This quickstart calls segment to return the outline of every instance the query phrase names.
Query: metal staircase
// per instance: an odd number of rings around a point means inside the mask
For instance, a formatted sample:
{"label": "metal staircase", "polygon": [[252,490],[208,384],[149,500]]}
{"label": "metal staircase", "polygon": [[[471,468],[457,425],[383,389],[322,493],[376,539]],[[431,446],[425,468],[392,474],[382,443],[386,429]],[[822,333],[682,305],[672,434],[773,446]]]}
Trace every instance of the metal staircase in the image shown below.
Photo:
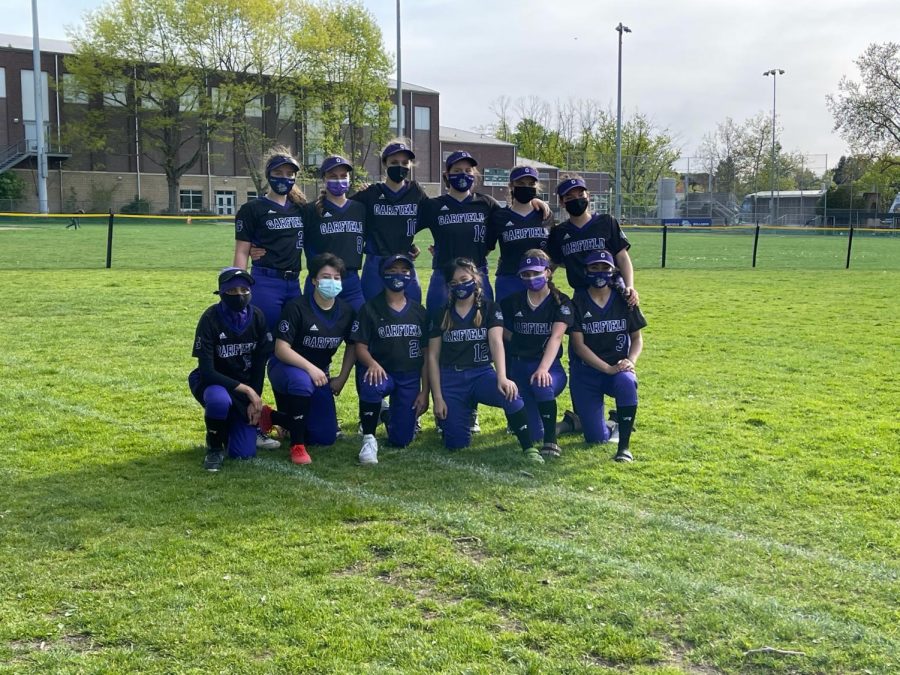
{"label": "metal staircase", "polygon": [[[37,156],[37,146],[34,140],[23,139],[11,145],[4,149],[0,150],[0,174],[16,166],[26,159]],[[72,152],[49,143],[47,145],[47,155],[48,159],[53,159],[62,160],[70,158]]]}

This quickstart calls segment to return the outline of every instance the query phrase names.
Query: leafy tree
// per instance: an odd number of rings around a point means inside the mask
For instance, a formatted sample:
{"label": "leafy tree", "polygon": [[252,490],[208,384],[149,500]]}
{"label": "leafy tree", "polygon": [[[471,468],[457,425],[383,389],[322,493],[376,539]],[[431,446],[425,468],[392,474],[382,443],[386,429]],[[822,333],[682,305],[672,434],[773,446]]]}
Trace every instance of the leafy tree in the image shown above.
{"label": "leafy tree", "polygon": [[858,151],[880,157],[887,162],[900,164],[900,61],[900,44],[892,42],[881,44],[870,44],[866,50],[855,62],[861,78],[860,83],[843,77],[838,85],[839,94],[835,96],[829,95],[827,101],[835,121],[835,129]]}
{"label": "leafy tree", "polygon": [[22,199],[25,194],[25,182],[15,172],[8,171],[0,174],[0,204],[4,204],[8,209],[12,203]]}

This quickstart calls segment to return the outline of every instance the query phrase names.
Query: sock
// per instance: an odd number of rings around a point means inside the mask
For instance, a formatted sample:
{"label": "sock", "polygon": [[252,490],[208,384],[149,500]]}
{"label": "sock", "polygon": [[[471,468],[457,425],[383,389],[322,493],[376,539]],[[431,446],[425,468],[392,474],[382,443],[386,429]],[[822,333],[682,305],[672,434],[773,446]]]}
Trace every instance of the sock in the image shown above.
{"label": "sock", "polygon": [[290,431],[291,441],[291,445],[305,445],[305,437],[307,425],[307,418],[311,403],[311,397],[286,394],[282,394],[286,404],[286,409],[289,420],[287,427]]}
{"label": "sock", "polygon": [[523,451],[533,447],[531,436],[527,423],[527,416],[524,408],[515,413],[507,415],[508,424],[515,434]]}
{"label": "sock", "polygon": [[288,430],[292,422],[291,416],[285,412],[278,410],[273,410],[271,414],[272,423],[283,428],[283,429]]}
{"label": "sock", "polygon": [[227,429],[228,431],[228,423],[227,419],[216,419],[206,416],[204,418],[207,431],[206,436],[206,443],[210,451],[224,451],[226,447],[228,438]]}
{"label": "sock", "polygon": [[364,435],[374,435],[379,422],[381,411],[381,403],[372,403],[361,401],[359,402],[360,414],[360,418],[362,429]]}
{"label": "sock", "polygon": [[538,410],[544,427],[544,443],[557,443],[556,419],[557,411],[557,404],[555,399],[537,403]]}
{"label": "sock", "polygon": [[628,449],[631,435],[633,428],[636,415],[637,405],[633,406],[617,406],[617,412],[619,435],[618,450]]}

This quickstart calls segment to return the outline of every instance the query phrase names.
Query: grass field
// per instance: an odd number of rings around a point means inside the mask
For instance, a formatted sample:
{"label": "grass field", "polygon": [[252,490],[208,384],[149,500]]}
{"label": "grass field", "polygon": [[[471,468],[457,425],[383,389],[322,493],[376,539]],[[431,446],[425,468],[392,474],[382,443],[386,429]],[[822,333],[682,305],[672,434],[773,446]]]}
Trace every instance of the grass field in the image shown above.
{"label": "grass field", "polygon": [[[414,447],[381,451],[378,467],[359,468],[353,387],[339,399],[345,439],[331,449],[314,448],[309,468],[289,464],[286,448],[208,475],[202,471],[202,415],[186,388],[193,329],[201,310],[213,301],[215,270],[230,259],[230,229],[213,225],[122,227],[113,270],[72,268],[103,265],[105,228],[87,224],[77,232],[54,228],[0,231],[0,279],[11,304],[1,325],[0,448],[0,672],[624,672],[893,673],[900,670],[900,335],[898,239],[859,239],[884,268],[842,270],[845,238],[809,237],[819,245],[806,271],[787,270],[788,252],[761,269],[684,269],[689,266],[732,267],[740,253],[715,244],[750,239],[680,233],[670,238],[670,268],[659,270],[659,234],[638,232],[631,239],[647,327],[633,465],[610,463],[611,450],[563,437],[564,457],[539,468],[524,462],[496,411],[481,409],[484,432],[469,450],[451,455],[442,450],[430,420]],[[805,246],[800,237],[785,237],[781,249]]]}

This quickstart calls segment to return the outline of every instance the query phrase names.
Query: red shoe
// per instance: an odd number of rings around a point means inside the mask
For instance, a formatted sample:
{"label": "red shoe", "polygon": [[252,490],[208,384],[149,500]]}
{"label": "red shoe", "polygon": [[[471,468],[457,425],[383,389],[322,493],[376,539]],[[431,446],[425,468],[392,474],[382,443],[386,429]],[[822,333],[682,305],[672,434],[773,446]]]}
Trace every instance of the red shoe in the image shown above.
{"label": "red shoe", "polygon": [[293,463],[303,465],[310,464],[312,460],[307,451],[304,445],[297,444],[292,446],[290,452],[291,456],[291,460]]}
{"label": "red shoe", "polygon": [[273,427],[272,416],[273,409],[269,406],[264,404],[261,410],[258,422],[258,426],[263,435],[268,435]]}

